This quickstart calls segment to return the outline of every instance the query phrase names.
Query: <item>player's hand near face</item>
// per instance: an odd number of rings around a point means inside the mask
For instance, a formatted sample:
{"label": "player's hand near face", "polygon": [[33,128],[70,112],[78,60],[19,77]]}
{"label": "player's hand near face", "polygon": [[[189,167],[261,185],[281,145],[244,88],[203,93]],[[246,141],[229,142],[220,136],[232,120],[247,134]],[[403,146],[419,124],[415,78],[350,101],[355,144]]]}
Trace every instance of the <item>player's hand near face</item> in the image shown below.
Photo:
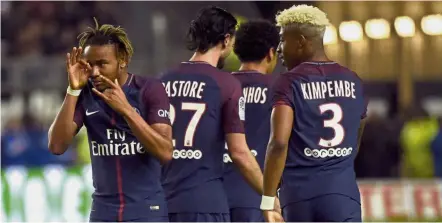
{"label": "player's hand near face", "polygon": [[81,57],[83,49],[80,47],[78,48],[74,47],[71,53],[67,53],[66,58],[66,66],[68,74],[69,85],[71,89],[76,90],[81,90],[87,83],[87,82],[92,70],[91,66],[84,60]]}
{"label": "player's hand near face", "polygon": [[104,90],[104,92],[100,92],[95,88],[92,89],[94,92],[96,94],[104,100],[110,107],[121,115],[124,116],[130,112],[132,108],[125,95],[125,94],[119,84],[117,79],[113,82],[107,78],[101,75],[100,75],[99,79],[100,78],[107,83],[110,87]]}

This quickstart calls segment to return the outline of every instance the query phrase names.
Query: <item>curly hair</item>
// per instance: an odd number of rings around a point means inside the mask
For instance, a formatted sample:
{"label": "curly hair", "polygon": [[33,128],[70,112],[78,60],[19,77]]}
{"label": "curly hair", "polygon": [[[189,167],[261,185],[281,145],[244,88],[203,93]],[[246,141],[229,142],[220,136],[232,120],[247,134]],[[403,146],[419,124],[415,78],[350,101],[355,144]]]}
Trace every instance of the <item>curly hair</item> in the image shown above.
{"label": "curly hair", "polygon": [[277,27],[273,24],[268,21],[264,20],[254,20],[241,24],[238,29],[236,33],[236,39],[234,47],[234,51],[237,56],[241,62],[258,62],[264,59],[272,47],[276,52],[279,42],[279,33]]}
{"label": "curly hair", "polygon": [[88,45],[103,45],[112,44],[116,45],[117,53],[117,58],[123,60],[130,61],[131,57],[133,56],[134,50],[132,45],[125,30],[119,26],[114,26],[109,24],[105,24],[99,25],[97,20],[94,16],[95,28],[89,27],[83,32],[78,35],[79,42],[79,46],[83,48]]}

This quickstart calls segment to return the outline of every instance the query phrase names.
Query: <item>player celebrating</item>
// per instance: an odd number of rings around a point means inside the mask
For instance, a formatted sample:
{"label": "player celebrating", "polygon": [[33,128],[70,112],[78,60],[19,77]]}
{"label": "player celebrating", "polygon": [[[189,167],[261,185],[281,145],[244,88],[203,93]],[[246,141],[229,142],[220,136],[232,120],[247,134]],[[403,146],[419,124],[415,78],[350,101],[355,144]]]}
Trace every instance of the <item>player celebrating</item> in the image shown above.
{"label": "player celebrating", "polygon": [[228,204],[222,183],[223,165],[222,160],[225,142],[228,144],[231,157],[242,173],[257,192],[262,193],[262,173],[258,164],[251,153],[246,143],[243,126],[245,103],[241,93],[240,83],[230,74],[217,69],[217,65],[222,64],[223,60],[230,54],[234,40],[234,34],[237,22],[231,14],[220,8],[211,6],[203,9],[199,12],[196,19],[192,21],[188,34],[189,40],[188,48],[195,52],[190,61],[181,63],[178,67],[165,73],[162,79],[171,104],[170,111],[170,116],[173,127],[174,144],[175,148],[172,161],[164,167],[163,176],[163,184],[167,197],[170,221],[179,222],[226,222],[230,221]]}
{"label": "player celebrating", "polygon": [[[241,62],[241,66],[239,72],[232,73],[241,82],[247,109],[245,115],[245,130],[247,143],[251,149],[259,164],[262,170],[264,164],[265,153],[270,133],[270,117],[272,109],[271,100],[271,83],[273,78],[270,74],[274,70],[277,60],[276,51],[279,41],[279,35],[278,30],[275,25],[263,20],[257,20],[244,23],[238,29],[235,36],[235,40],[234,51]],[[256,193],[244,180],[242,176],[235,170],[228,154],[224,154],[225,171],[224,180],[224,187],[226,191],[229,203],[231,222],[263,222],[264,220],[261,210],[259,208],[261,194]]]}
{"label": "player celebrating", "polygon": [[281,26],[279,50],[282,54],[284,63],[289,71],[278,78],[274,87],[273,104],[271,123],[271,135],[266,156],[264,175],[264,193],[261,206],[267,221],[274,221],[274,217],[281,217],[272,209],[278,184],[282,175],[280,198],[285,220],[289,222],[300,221],[308,222],[315,221],[361,221],[361,212],[360,197],[353,166],[363,125],[361,119],[365,117],[366,109],[363,93],[362,82],[354,72],[328,59],[324,51],[323,38],[326,27],[329,23],[325,13],[315,7],[300,4],[283,11],[276,17],[277,25]]}
{"label": "player celebrating", "polygon": [[67,54],[66,63],[69,81],[69,85],[65,99],[62,106],[49,131],[49,148],[53,154],[63,154],[77,132],[84,124],[88,133],[93,175],[93,183],[95,188],[90,221],[168,221],[168,213],[164,193],[161,186],[160,179],[161,169],[160,162],[164,163],[172,158],[171,126],[167,115],[169,108],[168,98],[160,81],[141,77],[127,72],[127,67],[133,53],[133,49],[125,31],[121,28],[106,24],[99,26],[95,19],[96,27],[90,28],[80,35],[79,48],[73,48],[72,53]]}

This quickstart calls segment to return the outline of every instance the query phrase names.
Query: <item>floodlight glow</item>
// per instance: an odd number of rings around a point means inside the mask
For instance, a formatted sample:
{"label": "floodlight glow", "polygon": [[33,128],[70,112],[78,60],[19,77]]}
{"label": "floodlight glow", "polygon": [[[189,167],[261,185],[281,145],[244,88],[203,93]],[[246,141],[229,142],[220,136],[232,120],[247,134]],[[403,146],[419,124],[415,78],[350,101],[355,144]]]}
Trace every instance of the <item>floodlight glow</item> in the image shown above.
{"label": "floodlight glow", "polygon": [[352,42],[359,41],[363,39],[363,31],[362,27],[360,23],[356,21],[345,21],[347,22],[342,22],[339,27],[339,31],[340,37],[341,39],[347,42]]}
{"label": "floodlight glow", "polygon": [[326,31],[325,30],[323,41],[324,45],[328,45],[337,43],[337,32],[336,28],[332,25],[328,25],[330,26],[327,26]]}
{"label": "floodlight glow", "polygon": [[412,18],[411,18],[407,16],[399,16],[401,17],[397,17],[394,22],[394,26],[399,36],[404,37],[411,37],[415,35],[415,24]]}
{"label": "floodlight glow", "polygon": [[437,14],[433,15],[429,15],[422,18],[421,22],[421,26],[424,33],[428,35],[442,35],[442,15],[440,14]]}
{"label": "floodlight glow", "polygon": [[383,19],[369,19],[365,24],[365,32],[367,36],[373,39],[386,39],[390,37],[390,24],[387,20]]}

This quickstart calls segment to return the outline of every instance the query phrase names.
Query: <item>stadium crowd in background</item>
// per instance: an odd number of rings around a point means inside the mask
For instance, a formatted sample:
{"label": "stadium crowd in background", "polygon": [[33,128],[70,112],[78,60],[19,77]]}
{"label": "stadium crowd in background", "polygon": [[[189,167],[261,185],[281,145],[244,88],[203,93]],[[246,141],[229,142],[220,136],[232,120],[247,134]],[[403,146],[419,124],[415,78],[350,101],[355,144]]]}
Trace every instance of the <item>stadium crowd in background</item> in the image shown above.
{"label": "stadium crowd in background", "polygon": [[75,42],[78,33],[90,24],[90,18],[94,16],[99,17],[101,21],[106,23],[115,24],[115,20],[112,16],[112,3],[99,1],[93,1],[77,2],[73,1],[65,2],[46,2],[30,1],[28,2],[2,2],[2,9],[1,19],[2,31],[1,37],[2,41],[2,51],[6,51],[6,56],[11,57],[20,57],[34,55],[51,55],[63,53]]}

